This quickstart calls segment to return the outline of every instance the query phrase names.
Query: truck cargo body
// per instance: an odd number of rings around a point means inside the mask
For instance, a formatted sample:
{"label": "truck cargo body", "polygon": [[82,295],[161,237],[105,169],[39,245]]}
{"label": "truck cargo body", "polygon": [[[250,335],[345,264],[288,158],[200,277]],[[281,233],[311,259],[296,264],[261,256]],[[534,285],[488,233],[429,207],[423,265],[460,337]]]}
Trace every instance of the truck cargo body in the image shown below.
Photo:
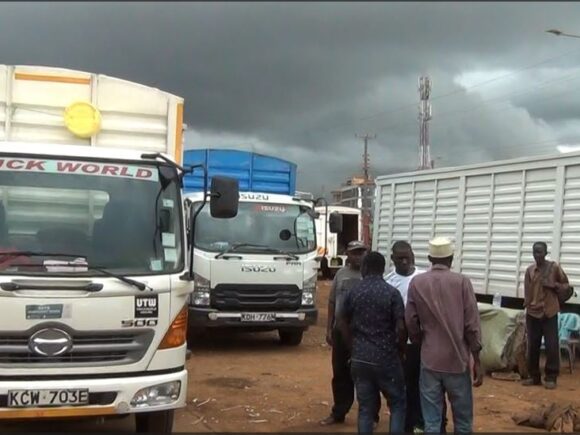
{"label": "truck cargo body", "polygon": [[185,230],[179,173],[175,165],[157,158],[150,153],[163,153],[172,161],[181,161],[183,100],[164,91],[107,76],[50,67],[0,66],[0,287],[0,302],[4,310],[0,322],[0,419],[79,417],[136,414],[138,431],[170,432],[174,409],[185,406],[187,383],[185,329],[187,318],[186,304],[192,285],[181,278],[186,268]]}
{"label": "truck cargo body", "polygon": [[[347,258],[346,253],[346,248],[349,242],[356,240],[362,240],[362,214],[360,209],[342,206],[328,205],[328,214],[337,213],[342,215],[343,229],[340,234],[331,233],[326,214],[326,207],[321,206],[314,209],[320,214],[316,221],[316,226],[318,246],[317,249],[318,255],[325,257],[325,261],[320,261],[321,269],[326,278],[333,277],[337,270],[344,266]],[[327,251],[325,255],[325,248]]]}
{"label": "truck cargo body", "polygon": [[[545,241],[548,245],[550,258],[560,263],[574,286],[580,286],[580,153],[502,161],[483,164],[383,176],[377,179],[373,241],[373,247],[388,255],[392,244],[399,239],[412,243],[418,267],[428,267],[428,241],[435,236],[447,236],[455,241],[455,256],[453,268],[469,276],[478,295],[491,297],[498,292],[504,297],[521,302],[524,295],[523,285],[526,268],[533,262],[532,246],[535,241]],[[569,302],[575,310],[580,302],[577,292]]]}

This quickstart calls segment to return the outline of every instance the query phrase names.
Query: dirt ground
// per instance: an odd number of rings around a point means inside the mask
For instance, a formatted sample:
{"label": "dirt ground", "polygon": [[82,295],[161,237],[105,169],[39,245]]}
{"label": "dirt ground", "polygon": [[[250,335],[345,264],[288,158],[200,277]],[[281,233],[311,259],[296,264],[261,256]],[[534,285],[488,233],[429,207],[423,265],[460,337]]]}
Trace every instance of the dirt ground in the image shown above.
{"label": "dirt ground", "polygon": [[[330,349],[324,342],[326,315],[326,304],[329,288],[328,282],[320,282],[317,302],[320,310],[318,324],[307,331],[302,344],[297,347],[280,346],[276,333],[226,335],[214,333],[194,345],[192,357],[188,362],[189,378],[187,408],[177,411],[174,431],[182,432],[356,432],[356,403],[345,424],[330,428],[319,426],[318,421],[329,414],[332,403],[331,387]],[[551,391],[535,387],[525,388],[514,382],[496,380],[486,377],[483,386],[475,391],[475,419],[474,430],[478,432],[532,432],[535,430],[517,426],[511,420],[512,413],[543,402],[556,401],[570,401],[580,403],[580,365],[573,375],[569,374],[568,367],[565,362],[557,390]],[[123,419],[102,424],[70,422],[49,426],[52,430],[64,431],[95,430],[133,430],[132,419]],[[21,431],[46,430],[48,426],[37,424],[0,425],[0,431],[15,430]],[[380,433],[388,430],[388,412],[385,405],[382,410]]]}

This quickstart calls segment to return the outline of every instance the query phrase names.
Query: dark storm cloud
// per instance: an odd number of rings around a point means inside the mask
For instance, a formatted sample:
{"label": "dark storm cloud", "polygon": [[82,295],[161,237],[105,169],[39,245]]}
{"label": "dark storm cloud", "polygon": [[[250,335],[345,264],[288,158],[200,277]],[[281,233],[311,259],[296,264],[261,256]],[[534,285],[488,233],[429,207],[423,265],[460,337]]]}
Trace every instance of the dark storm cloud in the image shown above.
{"label": "dark storm cloud", "polygon": [[[417,161],[417,76],[428,72],[434,80],[432,135],[433,156],[440,165],[457,164],[517,156],[527,144],[556,144],[561,136],[568,141],[580,136],[580,129],[567,123],[559,135],[563,120],[573,119],[580,109],[574,98],[554,98],[552,104],[540,103],[542,96],[554,95],[559,74],[572,73],[580,62],[580,40],[557,38],[543,32],[552,27],[580,33],[580,5],[569,3],[180,3],[0,3],[0,49],[3,64],[46,64],[103,73],[151,85],[180,95],[186,98],[186,120],[190,128],[188,146],[247,146],[294,160],[299,164],[301,189],[329,191],[358,169],[362,147],[353,134],[367,131],[379,135],[371,144],[373,173],[378,174],[414,167]],[[508,80],[465,93],[457,78],[474,70],[481,73],[484,81],[497,71],[516,72],[519,68],[568,52],[542,66],[558,68],[542,77],[543,81],[555,80],[541,89],[531,89],[539,80],[531,74],[513,73],[519,89],[530,85],[530,93],[490,105],[488,99],[513,92],[514,86],[487,94],[487,90]]]}

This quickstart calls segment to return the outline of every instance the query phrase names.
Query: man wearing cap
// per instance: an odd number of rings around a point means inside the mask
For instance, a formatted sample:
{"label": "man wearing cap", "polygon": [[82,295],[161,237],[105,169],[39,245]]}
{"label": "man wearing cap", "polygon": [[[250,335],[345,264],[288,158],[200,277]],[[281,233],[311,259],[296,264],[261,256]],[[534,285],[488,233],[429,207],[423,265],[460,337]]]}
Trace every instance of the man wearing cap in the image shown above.
{"label": "man wearing cap", "polygon": [[[357,284],[361,281],[361,265],[362,259],[368,248],[362,241],[351,241],[346,247],[347,260],[346,265],[339,270],[335,275],[329,297],[326,341],[332,348],[332,367],[333,371],[332,388],[334,404],[330,415],[319,423],[323,425],[329,425],[344,422],[346,415],[351,408],[354,401],[354,386],[350,369],[350,350],[344,336],[337,327],[337,319],[347,293]],[[374,421],[378,422],[378,411]],[[378,397],[379,403],[380,407],[380,397]]]}
{"label": "man wearing cap", "polygon": [[473,357],[473,385],[477,387],[484,381],[479,356],[481,348],[481,328],[476,299],[470,280],[464,275],[451,271],[453,256],[453,246],[448,238],[436,238],[429,243],[429,260],[433,267],[428,271],[413,278],[409,286],[405,316],[408,332],[412,342],[421,344],[421,367],[420,382],[421,404],[426,433],[439,433],[441,426],[444,391],[448,393],[451,404],[455,433],[471,433],[473,424],[473,401],[470,368],[470,357]]}
{"label": "man wearing cap", "polygon": [[[405,422],[405,433],[412,433],[416,429],[424,429],[424,423],[421,410],[419,386],[420,364],[420,345],[413,343],[409,340],[406,345],[404,362],[403,366],[406,386],[407,402]],[[392,245],[391,256],[391,260],[394,265],[394,269],[384,276],[385,281],[400,292],[404,303],[406,306],[409,285],[412,279],[425,271],[415,266],[415,257],[411,245],[405,241],[397,241]],[[443,404],[441,433],[446,433],[446,403],[444,400]]]}

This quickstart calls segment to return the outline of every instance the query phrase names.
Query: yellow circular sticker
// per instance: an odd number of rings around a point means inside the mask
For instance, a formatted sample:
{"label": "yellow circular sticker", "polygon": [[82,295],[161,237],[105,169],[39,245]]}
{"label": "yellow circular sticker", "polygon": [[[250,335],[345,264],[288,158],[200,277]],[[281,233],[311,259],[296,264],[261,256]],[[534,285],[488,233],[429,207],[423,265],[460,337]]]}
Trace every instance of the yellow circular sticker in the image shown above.
{"label": "yellow circular sticker", "polygon": [[101,115],[97,108],[86,102],[75,102],[66,108],[64,115],[65,124],[69,131],[78,137],[85,138],[89,138],[100,131],[101,123]]}

